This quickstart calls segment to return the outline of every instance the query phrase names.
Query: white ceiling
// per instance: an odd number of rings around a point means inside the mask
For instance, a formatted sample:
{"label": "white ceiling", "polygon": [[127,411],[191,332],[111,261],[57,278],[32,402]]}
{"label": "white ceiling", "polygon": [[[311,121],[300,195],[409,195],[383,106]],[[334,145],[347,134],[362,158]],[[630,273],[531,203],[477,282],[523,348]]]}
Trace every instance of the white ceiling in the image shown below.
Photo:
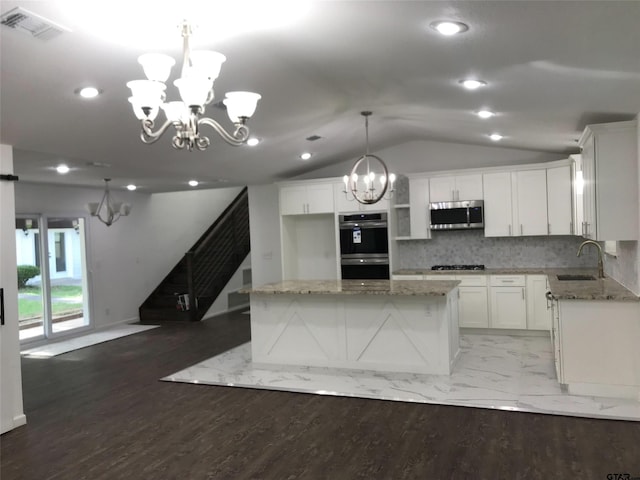
{"label": "white ceiling", "polygon": [[[371,151],[414,140],[433,140],[495,146],[486,136],[495,130],[505,135],[500,147],[560,153],[575,153],[577,139],[585,124],[632,119],[640,109],[640,1],[337,1],[293,2],[308,7],[294,19],[281,25],[267,17],[277,2],[259,2],[270,7],[256,15],[262,28],[248,31],[233,26],[233,15],[222,10],[230,5],[242,6],[241,16],[253,11],[245,2],[147,2],[15,1],[1,0],[1,14],[18,5],[72,30],[46,42],[1,26],[0,142],[14,146],[15,172],[25,181],[100,186],[102,177],[112,177],[114,186],[136,183],[147,192],[182,190],[190,178],[197,178],[206,187],[267,183],[356,157],[364,152],[364,123],[359,111],[372,110],[370,129]],[[139,141],[139,125],[129,106],[127,81],[144,77],[136,59],[157,42],[181,63],[181,39],[175,27],[185,15],[185,7],[192,7],[199,27],[194,40],[197,46],[217,50],[228,56],[215,86],[217,99],[229,90],[252,90],[264,96],[248,126],[263,141],[258,147],[230,147],[211,131],[211,147],[203,152],[175,151],[170,145],[170,134],[152,146]],[[428,24],[437,19],[459,20],[469,25],[469,31],[455,37],[441,37]],[[73,91],[88,84],[97,85],[104,93],[92,101],[82,100]],[[462,89],[457,81],[469,75],[485,80],[489,85],[473,92]],[[500,114],[483,121],[472,113],[485,106]],[[225,112],[210,106],[206,112],[230,128]],[[50,168],[63,161],[73,169],[62,177]],[[132,30],[144,34],[141,40],[123,40]],[[297,157],[305,149],[313,153],[311,160],[303,161]],[[164,27],[158,40],[151,27],[156,23]],[[309,135],[321,135],[320,141],[308,142]],[[111,39],[100,35],[101,30],[110,30]],[[168,96],[178,97],[172,86]],[[90,162],[110,165],[91,167]]]}

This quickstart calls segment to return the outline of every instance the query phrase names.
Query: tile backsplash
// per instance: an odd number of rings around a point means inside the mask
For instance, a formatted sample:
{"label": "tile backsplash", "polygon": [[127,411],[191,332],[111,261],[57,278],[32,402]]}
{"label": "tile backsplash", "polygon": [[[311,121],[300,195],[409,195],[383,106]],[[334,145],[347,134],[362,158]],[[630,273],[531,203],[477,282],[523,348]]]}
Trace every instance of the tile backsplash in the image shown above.
{"label": "tile backsplash", "polygon": [[432,232],[431,240],[407,240],[397,242],[399,262],[394,268],[399,269],[428,268],[437,264],[483,264],[488,268],[518,268],[531,267],[584,268],[597,267],[597,255],[595,249],[584,248],[581,257],[576,256],[580,243],[585,240],[581,237],[567,236],[494,237],[484,237],[484,230],[457,230],[453,231]]}
{"label": "tile backsplash", "polygon": [[639,254],[640,256],[640,248],[637,241],[622,241],[617,243],[617,258],[605,254],[605,274],[615,279],[620,283],[635,293],[640,295],[640,276],[638,270],[640,263]]}

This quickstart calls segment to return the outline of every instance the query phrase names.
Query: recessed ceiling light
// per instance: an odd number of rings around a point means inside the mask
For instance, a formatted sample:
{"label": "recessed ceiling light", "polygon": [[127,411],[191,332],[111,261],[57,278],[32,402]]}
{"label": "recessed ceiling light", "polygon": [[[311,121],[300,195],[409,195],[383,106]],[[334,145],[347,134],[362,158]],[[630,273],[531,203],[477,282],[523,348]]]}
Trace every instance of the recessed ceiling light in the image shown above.
{"label": "recessed ceiling light", "polygon": [[248,146],[255,146],[259,144],[260,142],[260,140],[259,139],[255,137],[251,137],[246,142]]}
{"label": "recessed ceiling light", "polygon": [[482,118],[483,119],[487,119],[492,117],[496,114],[495,113],[489,110],[483,109],[484,110],[480,110],[476,113],[478,117]]}
{"label": "recessed ceiling light", "polygon": [[501,134],[495,133],[492,134],[488,136],[491,140],[496,142],[499,141],[504,138]]}
{"label": "recessed ceiling light", "polygon": [[199,182],[196,180],[190,180],[188,183],[191,187],[195,187],[199,185]]}
{"label": "recessed ceiling light", "polygon": [[308,152],[305,152],[301,154],[300,157],[302,160],[307,160],[311,158],[312,154]]}
{"label": "recessed ceiling light", "polygon": [[460,84],[465,88],[469,90],[474,90],[483,86],[486,86],[487,84],[485,81],[473,79],[464,79],[459,81]]}
{"label": "recessed ceiling light", "polygon": [[461,33],[465,32],[469,29],[468,25],[461,22],[451,21],[436,21],[430,24],[430,26],[441,34],[445,36],[450,36]]}
{"label": "recessed ceiling light", "polygon": [[61,174],[65,174],[69,172],[70,170],[70,168],[65,164],[61,164],[56,167],[57,172]]}
{"label": "recessed ceiling light", "polygon": [[137,186],[133,184],[130,184],[125,187],[130,191],[135,191],[137,188]]}
{"label": "recessed ceiling light", "polygon": [[97,97],[101,92],[100,91],[100,90],[94,87],[85,87],[77,90],[77,92],[81,97],[86,98],[88,99]]}

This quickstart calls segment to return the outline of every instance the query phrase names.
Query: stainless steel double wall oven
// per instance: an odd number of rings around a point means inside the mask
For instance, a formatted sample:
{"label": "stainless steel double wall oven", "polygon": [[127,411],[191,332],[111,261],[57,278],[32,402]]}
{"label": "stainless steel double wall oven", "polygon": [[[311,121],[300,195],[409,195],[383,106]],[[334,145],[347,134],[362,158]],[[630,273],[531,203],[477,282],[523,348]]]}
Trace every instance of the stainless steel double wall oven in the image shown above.
{"label": "stainless steel double wall oven", "polygon": [[387,212],[379,213],[360,213],[340,215],[339,220],[341,263],[341,273],[342,279],[390,279],[389,264],[389,250]]}

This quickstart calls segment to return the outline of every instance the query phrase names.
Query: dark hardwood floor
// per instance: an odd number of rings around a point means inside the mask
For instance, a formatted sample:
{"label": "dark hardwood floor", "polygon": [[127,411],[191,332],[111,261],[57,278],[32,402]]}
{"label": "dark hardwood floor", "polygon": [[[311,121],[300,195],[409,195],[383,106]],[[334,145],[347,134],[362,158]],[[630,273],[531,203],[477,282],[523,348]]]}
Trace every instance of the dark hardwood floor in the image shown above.
{"label": "dark hardwood floor", "polygon": [[608,474],[629,473],[629,478],[640,477],[640,423],[589,419],[446,406],[406,403],[162,382],[161,378],[249,340],[249,315],[235,313],[188,325],[170,325],[48,359],[22,359],[24,398],[28,424],[0,437],[1,480],[230,479],[609,479]]}

